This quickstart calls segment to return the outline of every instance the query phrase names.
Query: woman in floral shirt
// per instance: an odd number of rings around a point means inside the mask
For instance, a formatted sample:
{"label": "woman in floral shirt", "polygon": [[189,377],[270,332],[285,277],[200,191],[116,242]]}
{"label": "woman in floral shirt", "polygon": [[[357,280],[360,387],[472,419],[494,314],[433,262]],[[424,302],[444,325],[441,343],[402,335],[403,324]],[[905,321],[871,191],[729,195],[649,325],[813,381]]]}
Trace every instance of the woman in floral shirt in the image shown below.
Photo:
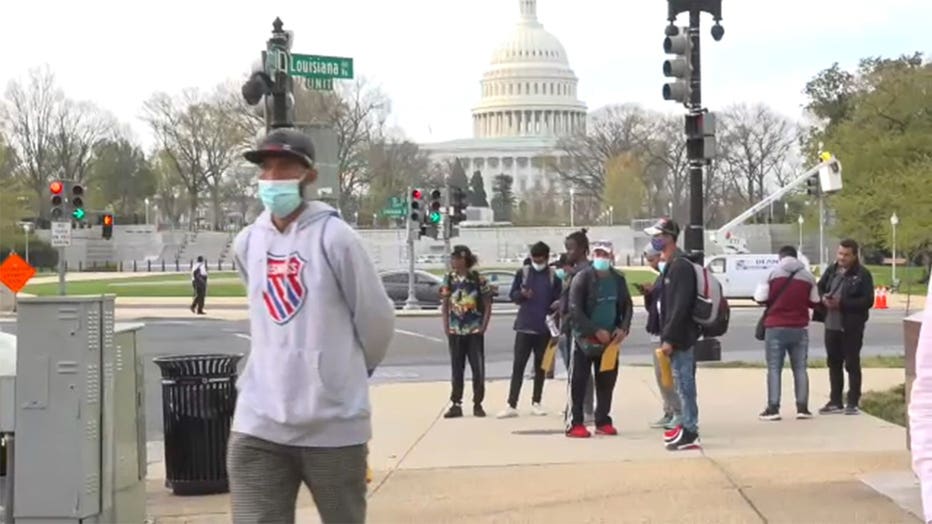
{"label": "woman in floral shirt", "polygon": [[473,415],[483,418],[486,414],[482,406],[485,390],[484,336],[489,323],[492,306],[492,292],[487,280],[474,269],[478,259],[467,246],[459,245],[454,247],[451,257],[451,264],[453,271],[447,274],[440,291],[442,302],[442,316],[444,324],[444,330],[448,337],[452,371],[452,380],[451,405],[444,418],[456,418],[463,416],[462,405],[465,366],[467,359],[470,365],[473,382]]}

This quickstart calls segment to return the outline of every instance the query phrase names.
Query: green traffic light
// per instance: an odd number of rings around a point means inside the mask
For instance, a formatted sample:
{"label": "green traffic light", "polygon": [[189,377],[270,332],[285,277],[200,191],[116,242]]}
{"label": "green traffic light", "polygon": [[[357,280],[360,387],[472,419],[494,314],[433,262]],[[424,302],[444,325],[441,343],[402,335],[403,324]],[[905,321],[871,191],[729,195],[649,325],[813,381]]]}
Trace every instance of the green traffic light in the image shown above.
{"label": "green traffic light", "polygon": [[72,216],[77,220],[83,220],[86,214],[85,210],[81,208],[78,208],[73,210]]}
{"label": "green traffic light", "polygon": [[430,213],[429,218],[432,223],[439,223],[441,220],[441,215],[439,212],[433,211],[435,212]]}

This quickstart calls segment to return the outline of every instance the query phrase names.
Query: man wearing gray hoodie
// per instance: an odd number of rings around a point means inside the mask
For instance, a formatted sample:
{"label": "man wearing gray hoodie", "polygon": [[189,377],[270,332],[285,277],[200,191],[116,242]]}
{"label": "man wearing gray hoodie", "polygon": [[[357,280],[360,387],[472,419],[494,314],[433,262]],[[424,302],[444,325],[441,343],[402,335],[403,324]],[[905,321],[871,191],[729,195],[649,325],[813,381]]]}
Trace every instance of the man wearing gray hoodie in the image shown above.
{"label": "man wearing gray hoodie", "polygon": [[296,498],[302,482],[309,488],[323,523],[360,523],[365,521],[367,452],[371,429],[368,377],[384,357],[394,331],[394,309],[357,234],[325,203],[304,201],[304,187],[316,180],[313,143],[303,134],[290,128],[271,131],[255,150],[246,153],[246,159],[260,166],[259,195],[266,210],[234,240],[234,257],[246,288],[250,314],[251,350],[245,369],[237,384],[238,395],[227,457],[230,484],[233,523],[294,522]]}

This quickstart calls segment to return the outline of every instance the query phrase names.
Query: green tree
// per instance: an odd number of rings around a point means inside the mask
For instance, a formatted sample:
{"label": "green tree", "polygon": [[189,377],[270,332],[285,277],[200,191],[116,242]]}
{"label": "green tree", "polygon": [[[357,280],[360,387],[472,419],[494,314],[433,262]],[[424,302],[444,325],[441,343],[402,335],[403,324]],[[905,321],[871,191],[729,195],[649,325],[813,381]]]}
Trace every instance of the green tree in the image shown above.
{"label": "green tree", "polygon": [[144,211],[144,198],[155,196],[157,187],[156,175],[139,147],[124,138],[114,140],[110,140],[99,143],[94,151],[95,161],[92,166],[88,178],[90,204],[93,209],[109,209],[119,215],[130,215]]}
{"label": "green tree", "polygon": [[489,205],[487,195],[485,189],[484,182],[481,171],[476,170],[472,175],[469,185],[468,204],[472,207],[488,207]]}
{"label": "green tree", "polygon": [[638,218],[642,215],[647,192],[644,182],[644,165],[633,153],[625,153],[611,158],[605,168],[605,180],[602,200],[605,205],[613,207],[614,223],[628,223],[633,219]]}
{"label": "green tree", "polygon": [[[843,189],[828,200],[836,212],[838,233],[858,239],[867,247],[890,249],[892,242],[889,218],[895,211],[901,220],[898,229],[898,249],[907,252],[927,252],[932,246],[932,193],[928,189],[932,174],[932,78],[932,64],[923,61],[918,54],[894,59],[869,58],[862,61],[851,82],[854,87],[843,103],[826,106],[823,98],[811,99],[810,106],[815,108],[831,107],[818,115],[824,118],[823,126],[812,133],[810,141],[822,142],[824,149],[836,155],[843,165]],[[810,142],[807,149],[814,150],[818,145]],[[834,76],[846,76],[830,68]],[[828,74],[824,71],[816,79],[823,78]]]}
{"label": "green tree", "polygon": [[459,158],[456,158],[452,164],[448,180],[450,187],[456,187],[465,191],[469,191],[469,180],[466,175],[464,168]]}
{"label": "green tree", "polygon": [[508,222],[512,220],[512,216],[516,201],[513,191],[513,179],[510,175],[504,174],[499,174],[494,178],[493,192],[493,196],[491,204],[496,221]]}

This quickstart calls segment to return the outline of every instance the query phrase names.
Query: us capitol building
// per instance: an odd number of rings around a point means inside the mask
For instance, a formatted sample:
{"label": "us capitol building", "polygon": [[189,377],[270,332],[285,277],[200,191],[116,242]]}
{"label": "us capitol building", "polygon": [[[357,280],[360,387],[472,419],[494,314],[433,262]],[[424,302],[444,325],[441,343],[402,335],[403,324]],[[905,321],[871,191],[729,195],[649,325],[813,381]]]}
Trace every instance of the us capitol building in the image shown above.
{"label": "us capitol building", "polygon": [[475,171],[481,171],[489,195],[495,176],[503,173],[514,177],[514,193],[519,196],[539,188],[562,190],[563,184],[549,166],[561,156],[556,149],[558,139],[585,131],[587,106],[577,98],[578,79],[570,67],[565,48],[556,37],[544,29],[537,17],[536,0],[519,0],[520,18],[514,33],[493,52],[491,63],[481,80],[481,96],[478,104],[472,110],[473,138],[421,145],[433,161],[440,162],[459,158],[468,177]]}

